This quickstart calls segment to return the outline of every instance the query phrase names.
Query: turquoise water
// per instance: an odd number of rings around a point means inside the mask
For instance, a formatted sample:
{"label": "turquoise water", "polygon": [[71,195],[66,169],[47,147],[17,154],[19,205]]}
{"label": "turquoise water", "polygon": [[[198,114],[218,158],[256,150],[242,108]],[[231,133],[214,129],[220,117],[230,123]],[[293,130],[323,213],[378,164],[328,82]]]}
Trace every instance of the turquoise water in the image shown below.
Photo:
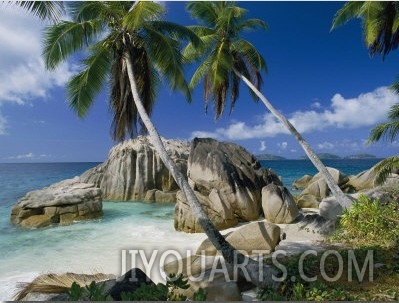
{"label": "turquoise water", "polygon": [[[73,178],[99,163],[52,163],[36,164],[0,164],[0,300],[10,300],[15,293],[17,282],[28,282],[38,275],[48,272],[64,272],[68,271],[85,273],[96,272],[112,273],[116,275],[121,274],[121,251],[125,249],[157,249],[162,250],[173,249],[186,250],[197,246],[204,239],[204,235],[198,234],[193,235],[177,232],[173,229],[173,206],[169,205],[141,203],[123,203],[103,202],[104,217],[98,220],[81,222],[66,226],[51,227],[38,230],[27,230],[11,225],[9,221],[11,206],[29,191],[47,186],[67,178]],[[272,168],[282,179],[285,185],[290,188],[293,181],[305,174],[312,174],[317,173],[310,162],[305,160],[284,160],[282,161],[262,161],[262,166]],[[379,160],[331,160],[324,163],[328,166],[335,167],[347,174],[356,174],[374,165]]]}

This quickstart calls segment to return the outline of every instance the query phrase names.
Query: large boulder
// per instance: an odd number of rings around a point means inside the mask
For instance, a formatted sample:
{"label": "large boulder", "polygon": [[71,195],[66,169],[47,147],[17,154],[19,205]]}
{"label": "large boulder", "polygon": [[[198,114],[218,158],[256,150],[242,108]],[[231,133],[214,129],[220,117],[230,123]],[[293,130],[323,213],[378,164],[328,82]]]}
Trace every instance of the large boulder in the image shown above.
{"label": "large boulder", "polygon": [[[262,220],[257,222],[252,222],[238,228],[225,236],[226,240],[235,248],[243,253],[243,254],[250,255],[255,251],[262,251],[266,253],[272,253],[280,241],[280,237],[281,231],[279,226]],[[207,255],[209,256],[216,255],[218,252],[209,239],[205,239],[197,249],[196,254],[201,255]]]}
{"label": "large boulder", "polygon": [[309,175],[305,174],[307,175],[305,175],[298,179],[294,180],[293,185],[292,183],[292,188],[297,190],[306,188],[313,177]]}
{"label": "large boulder", "polygon": [[94,184],[83,183],[79,177],[65,180],[42,189],[29,192],[14,205],[11,212],[11,223],[20,225],[24,227],[36,228],[43,227],[56,223],[67,224],[80,220],[92,219],[102,217],[102,194],[101,189],[96,188]]}
{"label": "large boulder", "polygon": [[[354,176],[349,177],[348,185],[349,185],[357,191],[366,190],[372,189],[377,186],[375,180],[377,176],[377,172],[376,168],[383,160],[378,163],[369,169],[362,172]],[[386,182],[382,185],[387,186],[395,186],[399,184],[399,168],[393,168],[390,175],[387,176]]]}
{"label": "large boulder", "polygon": [[[322,174],[317,172],[308,183],[305,189],[302,191],[297,200],[297,204],[299,208],[317,208],[319,203],[325,198],[329,196],[330,190]],[[350,178],[335,168],[327,167],[327,169],[333,178],[334,182],[340,187],[343,188],[347,187],[347,184]]]}
{"label": "large boulder", "polygon": [[[259,218],[261,206],[261,189],[272,182],[281,186],[281,181],[275,173],[261,167],[259,161],[242,147],[232,143],[222,143],[213,139],[195,138],[192,142],[188,162],[187,173],[190,185],[194,190],[206,213],[219,229],[235,226],[240,221],[250,221]],[[183,194],[178,194],[175,209],[175,229],[190,232],[204,232],[196,219]]]}
{"label": "large boulder", "polygon": [[[100,165],[85,172],[80,178],[87,183],[93,183],[103,191],[103,198],[107,200],[128,201],[145,200],[147,193],[155,202],[158,197],[162,201],[174,202],[177,200],[170,194],[174,195],[179,188],[173,178],[165,166],[148,137],[142,136],[135,139],[127,140],[117,145],[110,150],[108,160]],[[189,144],[178,140],[170,140],[162,139],[168,153],[176,164],[179,170],[186,175],[187,167],[187,161],[189,153]],[[166,196],[159,193],[153,196],[150,195],[157,191],[168,193]]]}
{"label": "large boulder", "polygon": [[262,189],[262,207],[264,214],[265,218],[270,222],[275,223],[291,223],[298,217],[299,213],[298,207],[295,203],[294,199],[288,189],[282,186],[276,185],[272,183]]}

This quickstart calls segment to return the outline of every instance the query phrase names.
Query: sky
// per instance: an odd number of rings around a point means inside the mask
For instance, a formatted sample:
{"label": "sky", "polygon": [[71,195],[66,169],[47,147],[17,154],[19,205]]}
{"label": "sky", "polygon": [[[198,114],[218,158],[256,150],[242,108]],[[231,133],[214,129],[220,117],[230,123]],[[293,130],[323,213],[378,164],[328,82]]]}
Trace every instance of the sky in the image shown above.
{"label": "sky", "polygon": [[[263,74],[262,92],[277,109],[285,115],[318,153],[331,153],[344,156],[366,152],[382,158],[398,153],[399,142],[382,142],[370,145],[366,144],[371,128],[385,121],[390,106],[399,101],[399,96],[392,93],[388,88],[399,74],[399,51],[393,51],[383,60],[378,56],[371,58],[363,40],[360,20],[352,20],[346,25],[330,31],[334,14],[345,2],[237,2],[241,6],[248,9],[248,18],[260,18],[268,24],[268,29],[245,33],[244,37],[256,46],[267,62],[269,72]],[[107,159],[109,149],[115,144],[110,137],[111,116],[109,112],[107,90],[101,93],[85,119],[81,119],[68,107],[64,88],[67,81],[79,68],[79,62],[73,58],[52,72],[45,70],[41,53],[42,30],[46,26],[43,22],[19,9],[0,2],[0,162],[77,162],[86,161],[101,162]],[[221,119],[215,121],[212,108],[205,116],[201,84],[193,93],[193,102],[189,105],[181,93],[174,93],[165,87],[160,89],[152,118],[161,136],[170,139],[174,138],[188,141],[195,137],[210,137],[239,144],[255,155],[266,153],[278,155],[294,160],[305,154],[300,146],[284,128],[268,111],[262,103],[253,102],[246,87],[242,83],[239,98],[232,113],[227,109]],[[168,10],[167,19],[185,25],[197,24],[185,11],[185,2],[162,2]],[[187,68],[187,77],[191,76],[194,66]]]}

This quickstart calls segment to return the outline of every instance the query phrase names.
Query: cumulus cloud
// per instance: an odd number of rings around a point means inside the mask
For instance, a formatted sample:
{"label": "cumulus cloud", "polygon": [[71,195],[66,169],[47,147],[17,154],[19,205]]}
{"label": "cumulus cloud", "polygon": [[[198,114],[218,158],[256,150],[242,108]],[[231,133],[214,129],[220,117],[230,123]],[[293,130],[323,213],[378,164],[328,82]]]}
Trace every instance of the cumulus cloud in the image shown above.
{"label": "cumulus cloud", "polygon": [[[354,129],[362,127],[375,125],[377,123],[386,120],[387,112],[392,105],[399,102],[399,97],[386,87],[380,87],[371,92],[362,94],[355,98],[346,99],[340,94],[335,94],[331,100],[330,107],[323,110],[298,111],[286,116],[300,133],[307,133],[322,130],[329,127]],[[219,128],[212,132],[205,132],[197,131],[192,133],[192,137],[197,136],[211,137],[219,139],[238,140],[253,139],[255,138],[260,139],[268,137],[273,137],[280,134],[289,134],[286,129],[271,113],[265,113],[259,124],[249,125],[245,122],[239,121],[231,124],[225,128]]]}
{"label": "cumulus cloud", "polygon": [[260,141],[261,147],[260,145],[259,151],[265,151],[267,148],[265,141]]}
{"label": "cumulus cloud", "polygon": [[63,86],[71,74],[69,65],[65,64],[55,71],[51,72],[45,70],[43,60],[41,56],[42,52],[41,46],[42,36],[42,30],[45,25],[36,17],[30,15],[23,10],[17,7],[2,5],[0,12],[0,53],[0,105],[5,102],[11,102],[19,104],[23,104],[30,103],[32,98],[45,98],[50,89],[57,86]]}

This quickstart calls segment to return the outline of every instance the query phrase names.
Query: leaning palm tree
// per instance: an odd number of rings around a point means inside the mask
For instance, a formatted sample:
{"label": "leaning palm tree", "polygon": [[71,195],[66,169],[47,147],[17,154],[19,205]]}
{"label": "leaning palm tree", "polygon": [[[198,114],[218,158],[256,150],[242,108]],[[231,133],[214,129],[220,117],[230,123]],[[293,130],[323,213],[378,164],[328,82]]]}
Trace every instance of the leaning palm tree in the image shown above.
{"label": "leaning palm tree", "polygon": [[[345,4],[336,14],[333,21],[332,30],[346,23],[351,19],[358,18],[362,20],[363,34],[365,43],[369,50],[370,55],[374,56],[375,54],[382,55],[383,60],[389,52],[398,48],[399,44],[399,3],[392,1],[350,1]],[[397,136],[399,131],[399,104],[394,104],[390,109],[388,114],[389,122],[381,124],[372,129],[370,134],[369,143],[375,142],[384,139],[393,142]],[[375,168],[377,173],[375,182],[378,184],[384,183],[392,170],[399,168],[399,156],[395,155],[380,162]],[[399,81],[390,86],[396,93],[399,93]]]}
{"label": "leaning palm tree", "polygon": [[161,4],[152,2],[126,2],[108,1],[106,2],[82,2],[68,3],[67,8],[72,20],[62,21],[48,28],[45,33],[44,54],[46,67],[52,69],[76,52],[86,48],[87,57],[82,61],[83,70],[71,78],[67,85],[68,100],[71,107],[81,118],[86,115],[97,95],[107,81],[110,82],[110,107],[113,113],[112,134],[116,141],[124,140],[126,136],[134,137],[140,130],[147,132],[159,155],[179,186],[207,236],[216,248],[221,251],[227,262],[232,263],[236,261],[242,263],[246,262],[253,282],[258,285],[274,285],[272,278],[274,272],[266,266],[261,266],[252,259],[248,260],[241,254],[237,254],[232,246],[227,242],[207,216],[184,175],[179,171],[167,152],[158,133],[149,117],[152,110],[161,76],[173,90],[181,90],[190,100],[190,90],[184,78],[179,39],[189,40],[194,46],[201,42],[192,31],[183,26],[162,20],[165,8]]}
{"label": "leaning palm tree", "polygon": [[279,112],[273,106],[260,91],[262,82],[261,71],[266,69],[265,61],[255,47],[248,41],[240,37],[243,31],[259,28],[266,29],[266,24],[258,19],[245,19],[246,10],[237,6],[232,2],[210,2],[200,1],[187,3],[187,10],[191,13],[192,17],[198,20],[202,25],[189,27],[201,38],[202,44],[198,47],[190,42],[182,54],[191,62],[202,60],[192,77],[189,88],[193,89],[202,79],[204,84],[204,96],[206,109],[210,100],[214,104],[216,120],[223,112],[229,94],[230,96],[231,112],[239,94],[240,79],[249,87],[251,93],[255,99],[259,98],[273,115],[287,128],[300,144],[311,161],[323,176],[337,201],[345,208],[350,207],[350,201],[335,182],[331,175],[304,138],[295,128],[288,119]]}

